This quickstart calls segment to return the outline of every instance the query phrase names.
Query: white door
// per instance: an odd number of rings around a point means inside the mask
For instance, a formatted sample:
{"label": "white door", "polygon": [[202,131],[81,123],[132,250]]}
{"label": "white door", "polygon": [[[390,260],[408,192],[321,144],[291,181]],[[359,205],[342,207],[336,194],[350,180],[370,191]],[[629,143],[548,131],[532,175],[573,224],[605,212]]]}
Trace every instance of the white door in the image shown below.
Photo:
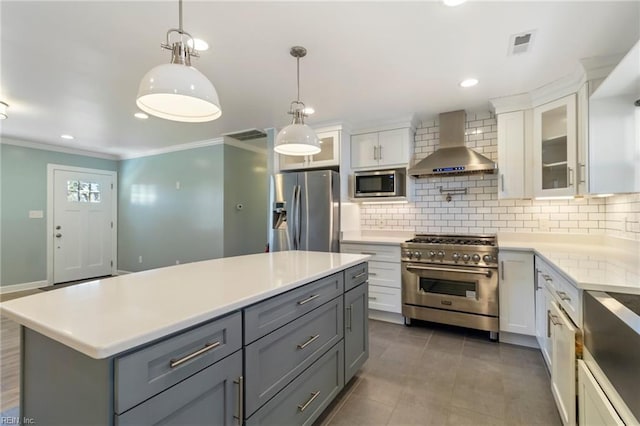
{"label": "white door", "polygon": [[378,165],[378,133],[368,133],[366,134],[352,135],[350,144],[351,150],[351,165],[353,169],[376,166]]}
{"label": "white door", "polygon": [[378,158],[380,166],[384,166],[405,165],[409,163],[410,157],[407,151],[410,145],[408,140],[409,132],[405,129],[394,129],[396,130],[391,130],[379,132],[378,137]]}
{"label": "white door", "polygon": [[114,178],[112,173],[104,174],[53,169],[53,282],[58,283],[102,276],[112,275],[114,221],[112,203],[114,202],[113,191]]}

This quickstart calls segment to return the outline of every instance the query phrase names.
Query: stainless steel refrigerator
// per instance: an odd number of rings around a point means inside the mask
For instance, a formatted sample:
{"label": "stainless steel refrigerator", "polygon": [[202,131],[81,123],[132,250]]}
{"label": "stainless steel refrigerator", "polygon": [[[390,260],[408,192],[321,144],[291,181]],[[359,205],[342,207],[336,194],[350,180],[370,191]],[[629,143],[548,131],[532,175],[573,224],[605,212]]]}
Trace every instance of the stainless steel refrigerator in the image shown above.
{"label": "stainless steel refrigerator", "polygon": [[328,170],[284,173],[273,175],[270,188],[271,216],[269,234],[269,251],[301,250],[312,251],[339,252],[340,214],[340,190],[339,173]]}

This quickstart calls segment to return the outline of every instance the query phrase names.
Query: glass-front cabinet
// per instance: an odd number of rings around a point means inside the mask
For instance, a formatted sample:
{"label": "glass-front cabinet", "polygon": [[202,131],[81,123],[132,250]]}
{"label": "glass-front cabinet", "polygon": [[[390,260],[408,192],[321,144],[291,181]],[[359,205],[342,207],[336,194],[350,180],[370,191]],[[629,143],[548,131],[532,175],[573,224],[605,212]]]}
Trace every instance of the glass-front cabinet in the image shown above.
{"label": "glass-front cabinet", "polygon": [[280,170],[294,170],[310,168],[317,168],[339,166],[340,138],[340,130],[330,130],[328,131],[317,131],[316,134],[320,140],[321,148],[321,152],[317,154],[309,156],[296,156],[278,155],[279,167]]}
{"label": "glass-front cabinet", "polygon": [[573,94],[552,102],[534,108],[534,180],[533,184],[534,196],[538,197],[547,196],[570,196],[577,194],[576,172],[577,158],[577,140],[576,135],[577,131],[576,116],[576,96]]}

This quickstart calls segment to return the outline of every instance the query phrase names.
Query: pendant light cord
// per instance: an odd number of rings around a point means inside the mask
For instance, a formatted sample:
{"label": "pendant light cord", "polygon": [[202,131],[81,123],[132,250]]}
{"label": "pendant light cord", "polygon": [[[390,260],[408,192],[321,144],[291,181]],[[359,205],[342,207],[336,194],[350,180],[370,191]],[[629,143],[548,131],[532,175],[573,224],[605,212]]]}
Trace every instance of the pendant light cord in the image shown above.
{"label": "pendant light cord", "polygon": [[297,101],[299,104],[300,100],[300,76],[299,78],[300,72],[299,72],[300,70],[299,63],[300,59],[299,57],[296,58],[297,62]]}
{"label": "pendant light cord", "polygon": [[179,33],[182,34],[183,34],[183,17],[182,4],[182,0],[179,0]]}

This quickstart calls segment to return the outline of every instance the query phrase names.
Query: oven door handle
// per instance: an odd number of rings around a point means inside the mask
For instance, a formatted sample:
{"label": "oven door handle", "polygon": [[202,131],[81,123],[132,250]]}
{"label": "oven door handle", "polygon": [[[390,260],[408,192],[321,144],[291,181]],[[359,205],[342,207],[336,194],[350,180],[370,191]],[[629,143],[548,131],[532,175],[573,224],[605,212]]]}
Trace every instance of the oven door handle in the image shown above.
{"label": "oven door handle", "polygon": [[421,270],[436,271],[447,272],[451,272],[466,273],[473,274],[484,275],[488,277],[491,277],[493,273],[491,270],[476,269],[464,268],[465,269],[435,267],[425,266],[408,265],[406,267],[409,271],[410,269]]}

